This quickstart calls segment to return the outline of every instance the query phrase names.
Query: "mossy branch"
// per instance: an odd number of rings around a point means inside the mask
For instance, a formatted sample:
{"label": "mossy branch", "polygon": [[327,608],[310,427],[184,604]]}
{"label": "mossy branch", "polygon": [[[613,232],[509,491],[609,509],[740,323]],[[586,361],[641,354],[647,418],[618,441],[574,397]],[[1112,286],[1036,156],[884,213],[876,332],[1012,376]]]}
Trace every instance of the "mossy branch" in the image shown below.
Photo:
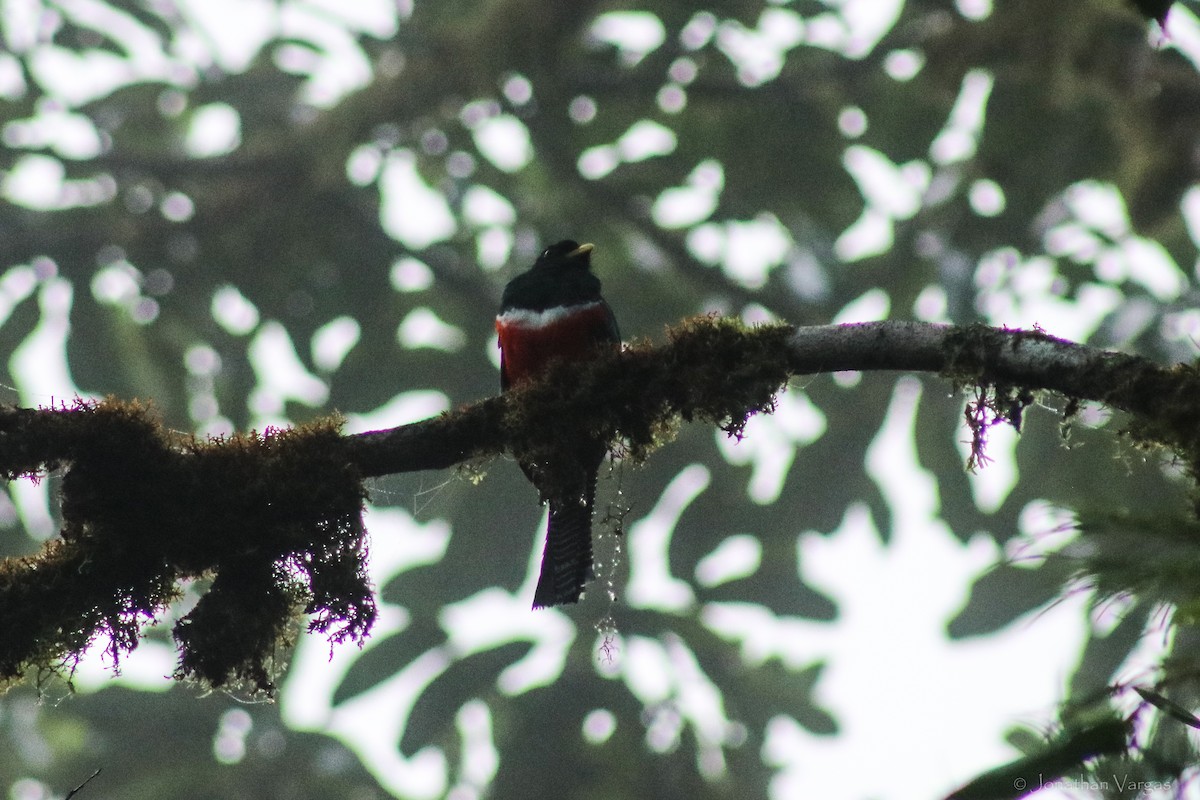
{"label": "mossy branch", "polygon": [[[1135,415],[1141,438],[1170,446],[1189,458],[1199,447],[1200,372],[1192,365],[1162,366],[1144,358],[1081,345],[1036,331],[893,321],[805,327],[774,325],[747,327],[728,319],[700,316],[668,331],[668,344],[634,343],[622,352],[586,364],[564,365],[549,379],[503,397],[491,398],[435,418],[395,428],[350,436],[355,462],[366,477],[411,471],[445,468],[469,459],[494,455],[504,450],[540,447],[548,424],[559,423],[629,440],[635,455],[644,455],[654,446],[656,433],[670,429],[678,419],[718,422],[737,435],[751,414],[772,408],[774,394],[793,376],[843,371],[898,371],[938,373],[960,386],[976,386],[1016,398],[1024,392],[1048,389],[1076,400],[1094,400]],[[1014,409],[998,402],[996,412],[1007,419]]]}
{"label": "mossy branch", "polygon": [[982,391],[972,426],[980,448],[986,427],[1000,418],[1018,424],[1030,391],[1047,389],[1132,412],[1141,437],[1173,447],[1197,475],[1199,378],[1193,366],[1162,367],[1142,358],[1102,351],[1030,331],[893,322],[796,328],[782,324],[749,328],[733,320],[701,316],[670,330],[665,346],[637,343],[592,363],[556,366],[544,381],[412,425],[350,436],[339,435],[340,420],[205,441],[168,433],[144,406],[112,400],[57,409],[0,411],[0,472],[10,480],[63,466],[63,533],[35,556],[0,562],[0,681],[16,680],[33,668],[70,668],[95,638],[107,634],[113,664],[136,646],[141,625],[160,616],[186,578],[212,578],[211,588],[174,629],[181,655],[177,674],[217,686],[237,681],[269,694],[274,653],[289,642],[299,612],[313,615],[309,627],[339,640],[365,637],[376,613],[365,570],[366,542],[361,516],[365,477],[444,467],[509,451],[534,462],[583,431],[619,444],[623,456],[641,461],[683,421],[708,421],[739,437],[752,414],[772,410],[775,394],[795,375],[848,370],[931,371]]}

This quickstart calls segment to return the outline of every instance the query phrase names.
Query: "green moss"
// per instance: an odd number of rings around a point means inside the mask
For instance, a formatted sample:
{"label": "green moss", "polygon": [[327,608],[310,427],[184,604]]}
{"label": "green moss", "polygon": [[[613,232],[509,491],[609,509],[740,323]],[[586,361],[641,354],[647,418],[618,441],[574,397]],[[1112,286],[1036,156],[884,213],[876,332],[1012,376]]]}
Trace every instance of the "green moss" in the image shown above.
{"label": "green moss", "polygon": [[34,557],[0,562],[0,678],[12,682],[32,669],[71,668],[91,641],[103,634],[111,639],[108,655],[114,665],[138,644],[141,625],[157,616],[179,593],[179,580],[212,575],[213,587],[175,628],[180,654],[179,677],[197,678],[214,687],[237,681],[258,692],[272,692],[271,668],[299,612],[311,615],[309,628],[339,639],[364,637],[375,618],[374,600],[366,575],[366,544],[361,512],[365,494],[339,432],[340,420],[328,419],[287,431],[273,430],[202,441],[167,433],[149,408],[139,404],[108,400],[98,404],[78,403],[69,409],[31,412],[5,431],[0,467],[8,476],[31,475],[40,464],[68,465],[62,488],[63,534]]}

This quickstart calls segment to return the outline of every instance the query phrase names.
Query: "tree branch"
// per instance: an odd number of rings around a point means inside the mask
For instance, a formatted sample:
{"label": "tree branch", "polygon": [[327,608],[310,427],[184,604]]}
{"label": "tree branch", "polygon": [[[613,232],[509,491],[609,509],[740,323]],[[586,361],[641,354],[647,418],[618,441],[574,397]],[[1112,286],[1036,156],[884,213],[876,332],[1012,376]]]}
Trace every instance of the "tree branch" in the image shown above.
{"label": "tree branch", "polygon": [[[352,457],[365,477],[446,467],[503,450],[544,431],[543,403],[568,403],[568,409],[554,408],[554,417],[568,416],[572,424],[617,435],[636,435],[636,443],[651,444],[638,435],[676,415],[722,422],[721,412],[732,413],[728,397],[738,381],[756,377],[776,391],[792,376],[844,371],[936,372],[958,383],[1027,390],[1051,390],[1079,400],[1094,400],[1162,424],[1176,433],[1166,443],[1176,446],[1194,438],[1195,398],[1199,398],[1196,370],[1186,365],[1167,369],[1145,358],[1093,348],[1034,331],[896,321],[803,327],[769,326],[749,329],[725,320],[699,318],[672,332],[670,344],[660,347],[639,344],[595,362],[562,366],[554,379],[505,397],[490,398],[445,415],[404,426],[350,436]],[[770,404],[760,385],[742,388],[750,405],[738,417]],[[653,415],[630,430],[621,427],[631,404]],[[521,420],[530,418],[535,430],[521,431]],[[687,397],[679,396],[680,385],[688,386]],[[531,402],[537,408],[520,410]]]}
{"label": "tree branch", "polygon": [[338,420],[205,441],[170,433],[142,406],[114,400],[59,409],[0,411],[0,473],[12,480],[64,465],[62,535],[32,558],[0,560],[0,681],[17,679],[31,668],[70,668],[98,634],[108,635],[113,663],[137,644],[143,621],[156,618],[179,593],[179,580],[211,577],[212,587],[174,628],[181,655],[177,674],[217,686],[236,681],[270,694],[277,650],[294,636],[299,614],[309,615],[309,629],[326,633],[335,641],[365,637],[375,617],[361,515],[365,477],[445,467],[510,451],[523,461],[567,463],[580,436],[619,443],[620,455],[639,462],[670,438],[680,422],[708,421],[739,437],[752,414],[772,410],[776,393],[795,375],[851,370],[933,371],[977,392],[967,417],[981,457],[985,428],[1003,419],[1019,427],[1021,412],[1038,389],[1101,402],[1133,414],[1133,436],[1173,448],[1197,475],[1199,381],[1194,366],[1161,367],[1143,358],[1099,350],[1032,331],[895,322],[805,327],[770,325],[749,328],[734,320],[700,316],[668,331],[668,342],[660,347],[641,342],[594,361],[553,366],[544,379],[423,422],[350,436],[338,435]]}

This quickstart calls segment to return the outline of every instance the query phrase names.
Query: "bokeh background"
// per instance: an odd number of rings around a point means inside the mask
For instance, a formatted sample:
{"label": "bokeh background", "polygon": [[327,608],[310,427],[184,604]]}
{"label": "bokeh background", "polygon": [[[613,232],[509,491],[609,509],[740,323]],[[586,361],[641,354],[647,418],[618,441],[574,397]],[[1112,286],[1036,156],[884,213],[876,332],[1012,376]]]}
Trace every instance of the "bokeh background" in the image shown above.
{"label": "bokeh background", "polygon": [[[0,0],[0,400],[32,407],[106,394],[151,400],[171,428],[204,435],[293,423],[340,411],[352,432],[405,424],[495,393],[499,376],[493,319],[503,284],[561,237],[596,243],[594,265],[627,338],[663,339],[663,327],[702,312],[805,324],[893,318],[1028,327],[1169,363],[1194,359],[1200,337],[1196,260],[1200,238],[1200,21],[1192,2],[1175,4],[1165,32],[1119,0],[779,0],[717,3],[494,0]],[[101,767],[82,795],[92,798],[656,797],[931,798],[1016,755],[1004,734],[1015,726],[1048,732],[1062,702],[1147,673],[1172,645],[1164,614],[1135,598],[1098,598],[1052,555],[1072,541],[1072,514],[1184,509],[1187,485],[1160,455],[1133,449],[1104,409],[1089,407],[1063,431],[1064,398],[1041,397],[1022,430],[991,429],[986,467],[969,473],[963,395],[936,376],[840,373],[796,381],[738,443],[703,425],[686,426],[642,468],[617,465],[600,480],[599,578],[577,608],[530,612],[545,514],[512,460],[372,481],[366,517],[382,619],[362,650],[308,638],[294,653],[277,703],[172,684],[171,611],[115,676],[97,653],[74,675],[74,694],[53,678],[0,696],[0,790],[14,800],[57,798]],[[0,556],[28,554],[56,532],[55,477],[0,492]]]}

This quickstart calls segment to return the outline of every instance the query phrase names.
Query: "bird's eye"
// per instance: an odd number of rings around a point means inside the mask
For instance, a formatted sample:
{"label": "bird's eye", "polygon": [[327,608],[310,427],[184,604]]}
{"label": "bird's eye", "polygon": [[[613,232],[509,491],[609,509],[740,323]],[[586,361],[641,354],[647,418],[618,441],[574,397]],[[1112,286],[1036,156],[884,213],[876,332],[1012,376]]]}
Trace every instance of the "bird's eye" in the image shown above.
{"label": "bird's eye", "polygon": [[549,258],[551,254],[551,248],[548,248],[542,252],[541,257],[542,258]]}

